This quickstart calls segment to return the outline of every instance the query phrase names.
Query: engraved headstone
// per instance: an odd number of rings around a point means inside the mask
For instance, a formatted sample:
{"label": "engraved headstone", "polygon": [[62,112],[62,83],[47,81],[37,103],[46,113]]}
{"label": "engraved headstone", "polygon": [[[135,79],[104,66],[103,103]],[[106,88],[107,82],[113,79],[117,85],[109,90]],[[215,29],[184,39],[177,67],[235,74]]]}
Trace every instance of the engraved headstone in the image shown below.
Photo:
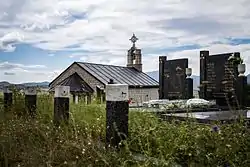
{"label": "engraved headstone", "polygon": [[200,98],[202,98],[208,100],[216,100],[218,105],[223,106],[234,105],[235,101],[234,102],[235,93],[237,82],[238,74],[237,67],[238,63],[232,59],[235,58],[240,58],[240,53],[236,52],[237,53],[228,53],[212,55],[209,55],[209,51],[201,51],[200,54]]}
{"label": "engraved headstone", "polygon": [[186,97],[186,72],[186,68],[188,68],[188,59],[182,59],[168,60],[167,61],[165,57],[161,57],[159,67],[160,65],[159,74],[160,86],[160,90],[159,95],[160,93],[160,99],[168,99],[172,100],[177,99],[185,99]]}

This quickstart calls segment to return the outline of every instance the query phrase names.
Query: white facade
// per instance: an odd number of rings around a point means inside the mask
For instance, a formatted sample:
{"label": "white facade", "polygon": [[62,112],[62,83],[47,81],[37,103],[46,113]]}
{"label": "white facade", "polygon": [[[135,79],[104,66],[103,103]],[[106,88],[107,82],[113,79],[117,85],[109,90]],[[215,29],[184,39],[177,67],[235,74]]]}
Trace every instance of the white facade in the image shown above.
{"label": "white facade", "polygon": [[138,104],[142,104],[143,102],[151,100],[155,100],[159,99],[158,90],[158,88],[129,88],[129,98],[132,98],[132,102],[136,105]]}

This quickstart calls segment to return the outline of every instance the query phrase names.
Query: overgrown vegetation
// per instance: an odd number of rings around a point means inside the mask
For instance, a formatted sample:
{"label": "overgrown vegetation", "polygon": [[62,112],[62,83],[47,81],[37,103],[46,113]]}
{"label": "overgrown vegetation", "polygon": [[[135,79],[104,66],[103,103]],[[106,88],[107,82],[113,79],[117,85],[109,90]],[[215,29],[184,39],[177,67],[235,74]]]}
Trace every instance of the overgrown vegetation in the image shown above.
{"label": "overgrown vegetation", "polygon": [[[39,95],[38,100],[38,113],[37,118],[31,119],[24,114],[24,96],[20,93],[15,91],[13,109],[7,113],[4,113],[2,104],[3,102],[1,95],[0,102],[1,117],[0,124],[0,166],[40,167],[59,166],[79,167],[94,166],[172,166],[176,163],[183,166],[203,167],[210,166],[230,166],[245,167],[250,166],[250,138],[249,131],[243,123],[236,123],[229,125],[224,125],[216,124],[219,130],[209,125],[199,125],[194,122],[168,122],[159,120],[157,117],[149,113],[130,110],[129,119],[129,138],[125,143],[125,147],[119,151],[115,151],[111,149],[106,150],[104,146],[105,138],[105,105],[92,104],[88,105],[81,103],[77,105],[71,103],[70,108],[70,124],[67,126],[61,126],[59,129],[54,127],[52,122],[53,114],[53,96],[47,95]],[[139,157],[136,155],[143,155],[145,159]]]}

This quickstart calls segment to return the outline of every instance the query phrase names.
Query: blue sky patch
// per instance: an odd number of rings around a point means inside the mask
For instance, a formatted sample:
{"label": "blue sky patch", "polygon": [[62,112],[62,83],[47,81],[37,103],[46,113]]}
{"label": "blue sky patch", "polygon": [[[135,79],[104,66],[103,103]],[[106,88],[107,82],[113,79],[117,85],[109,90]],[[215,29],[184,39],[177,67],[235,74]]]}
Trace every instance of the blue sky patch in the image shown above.
{"label": "blue sky patch", "polygon": [[229,40],[229,44],[231,45],[235,45],[248,44],[250,43],[250,38],[226,38]]}

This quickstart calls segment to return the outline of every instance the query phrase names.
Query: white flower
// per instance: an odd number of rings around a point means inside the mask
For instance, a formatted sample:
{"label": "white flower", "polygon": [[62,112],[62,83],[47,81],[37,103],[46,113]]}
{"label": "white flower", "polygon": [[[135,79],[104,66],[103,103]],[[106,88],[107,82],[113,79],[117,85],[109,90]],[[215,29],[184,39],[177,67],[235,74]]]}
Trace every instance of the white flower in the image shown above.
{"label": "white flower", "polygon": [[86,153],[85,152],[85,149],[82,149],[82,154]]}

